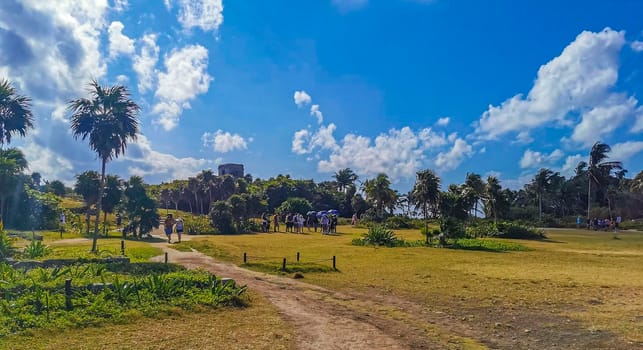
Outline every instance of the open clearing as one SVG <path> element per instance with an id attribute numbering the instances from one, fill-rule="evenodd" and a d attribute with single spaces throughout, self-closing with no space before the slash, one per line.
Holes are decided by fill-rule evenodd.
<path id="1" fill-rule="evenodd" d="M 223 334 L 211 338 L 233 340 L 238 348 L 295 348 L 299 349 L 386 348 L 474 349 L 479 348 L 590 348 L 643 349 L 643 255 L 643 233 L 629 232 L 619 234 L 616 240 L 611 233 L 570 230 L 549 231 L 547 241 L 511 241 L 526 246 L 530 250 L 506 253 L 425 248 L 380 248 L 351 246 L 350 242 L 365 230 L 341 226 L 337 236 L 322 236 L 318 234 L 266 234 L 223 236 L 194 236 L 180 244 L 152 243 L 156 248 L 168 251 L 170 260 L 194 268 L 205 268 L 221 276 L 232 277 L 252 290 L 252 304 L 248 309 L 177 315 L 168 320 L 148 321 L 96 329 L 72 330 L 49 336 L 56 345 L 56 339 L 85 338 L 88 344 L 100 338 L 114 339 L 105 348 L 127 348 L 111 330 L 118 328 L 121 333 L 134 335 L 142 331 L 135 348 L 222 348 L 206 342 L 195 343 L 198 334 L 206 334 L 206 330 L 192 332 L 208 318 L 207 324 L 231 323 L 236 325 L 230 329 L 217 327 Z M 303 279 L 294 280 L 291 273 L 279 273 L 282 257 L 288 258 L 288 270 L 303 268 Z M 166 341 L 146 336 L 140 325 L 145 322 L 154 322 L 156 335 Z M 398 235 L 411 240 L 422 238 L 416 230 L 398 230 Z M 248 254 L 249 267 L 257 271 L 242 269 L 244 251 Z M 339 272 L 332 271 L 329 260 L 335 254 Z M 169 339 L 164 338 L 178 324 L 185 325 Z M 17 342 L 36 338 L 14 337 L 9 344 Z M 302 264 L 292 264 L 298 251 Z M 84 348 L 77 341 L 68 348 Z"/>

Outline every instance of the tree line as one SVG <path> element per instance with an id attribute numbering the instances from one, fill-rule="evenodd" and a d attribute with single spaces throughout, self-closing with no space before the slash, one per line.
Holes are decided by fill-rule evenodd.
<path id="1" fill-rule="evenodd" d="M 223 232 L 252 230 L 252 218 L 265 213 L 280 213 L 335 209 L 345 218 L 357 213 L 363 219 L 374 221 L 388 221 L 396 217 L 423 218 L 428 232 L 428 220 L 438 219 L 445 229 L 458 223 L 486 219 L 496 223 L 500 220 L 520 220 L 543 225 L 559 225 L 573 221 L 579 215 L 585 218 L 621 216 L 626 219 L 643 217 L 643 170 L 632 179 L 626 177 L 627 172 L 619 161 L 609 159 L 610 146 L 598 141 L 591 149 L 587 162 L 581 161 L 569 179 L 550 169 L 543 168 L 520 190 L 504 189 L 498 177 L 469 173 L 461 184 L 449 184 L 443 191 L 440 177 L 430 169 L 419 171 L 413 188 L 406 193 L 391 189 L 391 179 L 384 173 L 362 181 L 350 168 L 340 169 L 327 181 L 316 182 L 308 179 L 293 179 L 287 174 L 265 179 L 214 175 L 212 170 L 206 169 L 192 177 L 154 185 L 145 184 L 141 178 L 135 176 L 127 180 L 106 173 L 107 162 L 123 154 L 129 142 L 135 141 L 139 132 L 138 114 L 140 109 L 124 86 L 103 87 L 93 80 L 89 85 L 88 96 L 69 100 L 70 127 L 75 138 L 86 141 L 101 161 L 101 171 L 87 171 L 77 175 L 73 189 L 66 189 L 60 180 L 43 181 L 39 174 L 24 175 L 28 165 L 23 153 L 17 148 L 0 149 L 0 216 L 8 226 L 51 227 L 62 197 L 72 192 L 83 199 L 86 228 L 89 233 L 90 214 L 94 215 L 94 250 L 99 231 L 100 213 L 105 223 L 107 214 L 120 210 L 139 233 L 146 232 L 159 224 L 158 209 L 162 208 L 187 211 L 196 215 L 207 215 L 218 230 Z M 29 98 L 18 94 L 8 80 L 0 80 L 0 147 L 10 143 L 12 136 L 24 136 L 34 125 Z M 38 213 L 51 212 L 43 219 L 24 217 L 26 213 Z"/>

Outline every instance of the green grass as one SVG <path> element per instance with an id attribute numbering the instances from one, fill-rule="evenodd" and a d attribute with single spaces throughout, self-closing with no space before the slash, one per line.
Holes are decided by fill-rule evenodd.
<path id="1" fill-rule="evenodd" d="M 452 245 L 448 247 L 452 249 L 473 250 L 495 252 L 522 251 L 529 250 L 525 246 L 517 243 L 509 242 L 503 242 L 498 240 L 490 239 L 457 239 Z"/>
<path id="2" fill-rule="evenodd" d="M 621 232 L 618 240 L 610 233 L 579 230 L 551 230 L 546 232 L 548 240 L 540 241 L 486 239 L 466 242 L 464 246 L 484 248 L 480 250 L 413 247 L 383 248 L 351 245 L 351 240 L 361 237 L 366 230 L 341 225 L 337 236 L 324 236 L 318 234 L 271 234 L 197 237 L 188 245 L 204 253 L 239 265 L 243 265 L 243 253 L 257 257 L 285 257 L 292 261 L 300 251 L 302 262 L 331 258 L 335 254 L 340 273 L 307 272 L 307 282 L 338 290 L 353 290 L 367 292 L 373 287 L 434 305 L 463 308 L 527 308 L 574 318 L 593 326 L 613 331 L 635 340 L 643 341 L 643 321 L 635 321 L 643 312 L 643 271 L 640 267 L 643 260 L 643 233 Z M 418 230 L 394 230 L 397 237 L 411 241 L 424 239 Z M 276 273 L 278 269 L 249 265 L 250 268 Z M 600 300 L 600 304 L 591 301 Z"/>

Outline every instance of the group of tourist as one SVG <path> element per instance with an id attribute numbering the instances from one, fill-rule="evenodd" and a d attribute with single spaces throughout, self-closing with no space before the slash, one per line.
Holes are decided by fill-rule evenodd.
<path id="1" fill-rule="evenodd" d="M 304 228 L 309 232 L 317 232 L 318 228 L 322 234 L 337 233 L 338 216 L 335 214 L 328 213 L 318 214 L 314 212 L 310 212 L 305 216 L 299 213 L 287 213 L 282 219 L 279 214 L 275 214 L 269 217 L 267 213 L 262 214 L 261 231 L 264 232 L 270 232 L 271 226 L 272 224 L 272 232 L 280 232 L 280 223 L 285 222 L 285 232 L 298 233 L 304 233 Z M 354 215 L 353 224 L 356 223 L 356 215 Z"/>
<path id="2" fill-rule="evenodd" d="M 175 220 L 172 214 L 167 214 L 164 223 L 164 231 L 168 239 L 168 243 L 172 243 L 171 238 L 172 240 L 172 234 L 175 229 L 178 237 L 178 243 L 182 242 L 181 241 L 182 234 L 184 230 L 183 219 L 179 217 Z"/>
<path id="3" fill-rule="evenodd" d="M 595 217 L 587 222 L 587 228 L 591 230 L 595 230 L 614 231 L 618 229 L 620 224 L 622 220 L 621 216 L 617 216 L 615 219 L 611 218 L 597 218 Z M 579 228 L 582 224 L 582 219 L 580 214 L 577 219 L 577 225 Z"/>

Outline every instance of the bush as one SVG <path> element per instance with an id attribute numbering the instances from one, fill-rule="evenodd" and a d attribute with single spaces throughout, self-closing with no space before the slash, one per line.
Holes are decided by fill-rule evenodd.
<path id="1" fill-rule="evenodd" d="M 619 226 L 619 229 L 628 230 L 636 230 L 643 231 L 643 220 L 627 220 L 622 222 Z"/>
<path id="2" fill-rule="evenodd" d="M 544 231 L 535 228 L 522 225 L 514 223 L 503 222 L 498 224 L 498 233 L 493 236 L 500 238 L 525 239 L 541 239 L 546 238 Z"/>
<path id="3" fill-rule="evenodd" d="M 500 242 L 492 240 L 482 239 L 457 239 L 449 248 L 456 249 L 470 250 L 489 251 L 501 252 L 504 251 L 523 251 L 528 249 L 520 244 L 511 243 L 507 242 Z"/>
<path id="4" fill-rule="evenodd" d="M 233 225 L 233 218 L 230 205 L 224 201 L 213 202 L 210 214 L 210 220 L 211 224 L 215 229 L 216 233 L 227 234 L 232 234 L 236 233 L 236 229 Z"/>
<path id="5" fill-rule="evenodd" d="M 362 239 L 357 239 L 353 241 L 353 245 L 369 245 L 382 246 L 393 247 L 399 245 L 399 240 L 396 236 L 393 230 L 388 229 L 386 226 L 380 225 L 372 225 L 366 234 L 364 234 Z"/>
<path id="6" fill-rule="evenodd" d="M 2 230 L 1 226 L 1 222 L 0 225 L 0 259 L 3 259 L 11 257 L 13 255 L 14 251 L 13 243 L 11 239 L 7 236 L 6 232 Z"/>
<path id="7" fill-rule="evenodd" d="M 391 228 L 394 229 L 406 229 L 413 228 L 413 224 L 412 220 L 407 217 L 403 216 L 393 216 L 386 219 L 386 226 Z"/>
<path id="8" fill-rule="evenodd" d="M 213 234 L 215 231 L 207 217 L 208 216 L 197 216 L 187 215 L 184 219 L 184 229 L 187 234 Z"/>
<path id="9" fill-rule="evenodd" d="M 45 256 L 50 253 L 51 249 L 47 246 L 42 243 L 42 241 L 32 240 L 29 245 L 25 247 L 23 254 L 26 258 L 32 259 Z"/>

